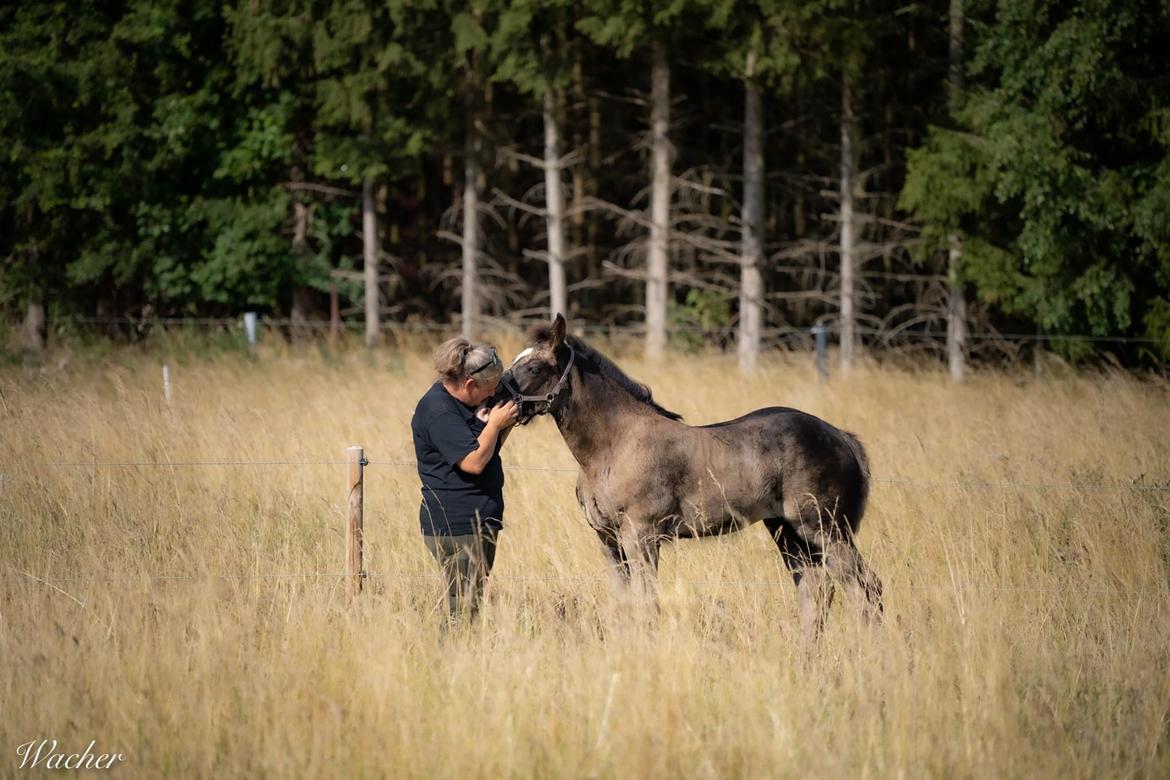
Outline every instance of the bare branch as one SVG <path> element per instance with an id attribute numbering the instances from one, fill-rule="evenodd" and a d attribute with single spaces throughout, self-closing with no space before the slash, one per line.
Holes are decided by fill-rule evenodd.
<path id="1" fill-rule="evenodd" d="M 492 193 L 506 205 L 512 208 L 543 219 L 547 217 L 548 213 L 546 209 L 535 207 L 511 197 L 498 188 L 494 188 Z"/>
<path id="2" fill-rule="evenodd" d="M 497 152 L 504 156 L 518 161 L 527 163 L 533 167 L 543 170 L 546 167 L 544 159 L 540 158 L 520 152 L 511 147 L 498 147 Z"/>
<path id="3" fill-rule="evenodd" d="M 309 182 L 283 182 L 281 186 L 291 191 L 312 191 L 332 195 L 347 197 L 360 197 L 362 193 L 328 185 Z"/>
<path id="4" fill-rule="evenodd" d="M 727 198 L 730 200 L 734 200 L 733 196 L 729 193 L 721 188 L 705 185 L 688 179 L 681 176 L 676 176 L 672 178 L 672 183 L 678 188 L 683 188 Z"/>
<path id="5" fill-rule="evenodd" d="M 720 285 L 699 278 L 686 272 L 671 270 L 668 275 L 668 282 L 715 291 L 730 297 L 738 296 L 739 292 L 737 287 L 733 285 Z M 641 281 L 645 281 L 647 277 L 646 273 L 642 271 L 624 268 L 609 261 L 602 261 L 603 270 L 609 275 Z"/>

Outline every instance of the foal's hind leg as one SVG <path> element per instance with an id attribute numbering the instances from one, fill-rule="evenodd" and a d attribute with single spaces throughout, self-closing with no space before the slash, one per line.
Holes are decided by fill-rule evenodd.
<path id="1" fill-rule="evenodd" d="M 881 622 L 883 610 L 881 581 L 864 560 L 851 539 L 830 541 L 824 547 L 826 567 L 850 594 L 853 601 L 860 606 L 867 623 L 873 625 Z"/>
<path id="2" fill-rule="evenodd" d="M 834 594 L 833 580 L 824 565 L 824 554 L 818 546 L 801 538 L 791 524 L 781 518 L 766 518 L 764 523 L 776 544 L 787 567 L 790 571 L 797 587 L 803 638 L 809 642 L 815 641 L 821 634 Z"/>

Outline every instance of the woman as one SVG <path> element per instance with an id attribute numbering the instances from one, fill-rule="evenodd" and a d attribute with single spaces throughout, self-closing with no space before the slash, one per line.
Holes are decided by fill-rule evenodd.
<path id="1" fill-rule="evenodd" d="M 457 619 L 466 612 L 469 621 L 476 617 L 484 583 L 494 562 L 498 534 L 502 527 L 504 507 L 503 494 L 504 476 L 499 452 L 519 413 L 512 401 L 489 408 L 478 408 L 497 390 L 504 368 L 494 347 L 474 344 L 459 336 L 444 343 L 435 354 L 434 365 L 440 377 L 419 401 L 412 419 L 412 430 L 423 497 L 420 509 L 420 521 L 425 543 L 440 566 L 446 582 L 448 618 Z"/>

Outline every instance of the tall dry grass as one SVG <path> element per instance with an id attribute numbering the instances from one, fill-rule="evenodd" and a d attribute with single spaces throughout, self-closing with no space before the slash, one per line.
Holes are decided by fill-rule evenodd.
<path id="1" fill-rule="evenodd" d="M 0 775 L 19 775 L 16 746 L 36 738 L 127 755 L 117 772 L 134 776 L 674 777 L 791 776 L 1085 777 L 1170 775 L 1170 492 L 1127 488 L 1170 478 L 1167 386 L 1118 374 L 1047 376 L 983 375 L 955 388 L 940 374 L 869 367 L 820 387 L 805 358 L 772 362 L 753 379 L 740 379 L 727 356 L 677 358 L 657 367 L 630 356 L 621 363 L 694 424 L 724 419 L 767 404 L 797 406 L 862 435 L 877 477 L 859 545 L 886 584 L 887 625 L 876 631 L 860 625 L 849 603 L 839 599 L 820 647 L 809 653 L 798 638 L 794 588 L 762 526 L 723 539 L 679 542 L 663 554 L 660 613 L 629 615 L 615 595 L 599 550 L 574 502 L 574 474 L 518 468 L 572 466 L 571 456 L 547 419 L 515 433 L 505 450 L 507 519 L 487 608 L 478 629 L 440 641 L 433 612 L 439 587 L 417 527 L 418 478 L 410 467 L 371 464 L 366 481 L 367 592 L 349 606 L 341 582 L 344 478 L 342 465 L 87 467 L 64 463 L 233 460 L 340 461 L 345 446 L 360 443 L 375 462 L 411 459 L 409 414 L 432 378 L 423 351 L 324 359 L 318 351 L 265 351 L 257 362 L 234 356 L 172 362 L 174 402 L 164 403 L 158 357 L 125 351 L 42 369 L 9 367 L 0 376 Z"/>

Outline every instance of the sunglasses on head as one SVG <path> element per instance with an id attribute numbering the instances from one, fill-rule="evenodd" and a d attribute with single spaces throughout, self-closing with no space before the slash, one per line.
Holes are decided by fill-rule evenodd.
<path id="1" fill-rule="evenodd" d="M 468 377 L 474 376 L 487 368 L 497 364 L 499 360 L 498 354 L 495 348 L 492 348 L 492 354 L 490 359 L 482 365 L 469 373 Z"/>

